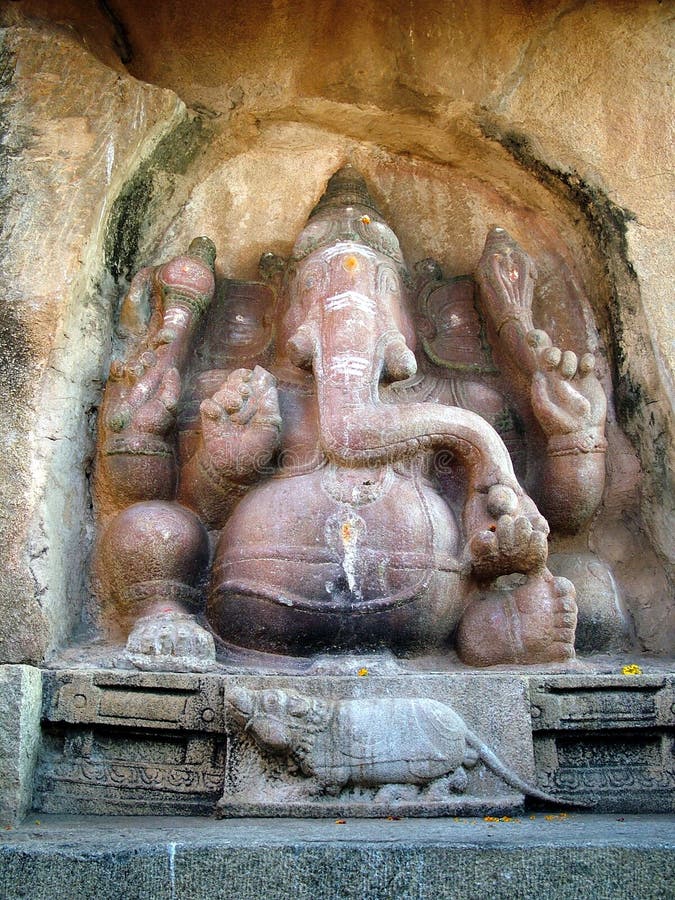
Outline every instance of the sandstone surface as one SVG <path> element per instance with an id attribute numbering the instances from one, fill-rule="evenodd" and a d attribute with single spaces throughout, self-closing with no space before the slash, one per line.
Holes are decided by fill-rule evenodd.
<path id="1" fill-rule="evenodd" d="M 186 120 L 185 107 L 175 94 L 142 84 L 99 63 L 67 31 L 17 28 L 4 32 L 2 45 L 5 86 L 2 111 L 5 116 L 2 279 L 3 284 L 1 374 L 3 388 L 0 477 L 3 487 L 0 659 L 10 662 L 39 662 L 78 626 L 87 589 L 86 563 L 90 538 L 90 502 L 87 477 L 92 448 L 92 427 L 111 346 L 113 290 L 105 255 L 110 256 L 110 224 L 117 200 L 154 149 Z M 130 230 L 139 212 L 126 206 L 123 219 Z M 138 204 L 143 209 L 148 197 L 139 197 Z"/>
<path id="2" fill-rule="evenodd" d="M 87 611 L 87 565 L 91 536 L 87 475 L 95 413 L 111 352 L 115 306 L 133 269 L 176 252 L 197 232 L 217 241 L 219 277 L 252 278 L 262 250 L 286 253 L 332 172 L 347 159 L 360 167 L 397 232 L 409 263 L 433 253 L 450 276 L 474 270 L 488 225 L 499 221 L 540 261 L 539 309 L 565 290 L 582 311 L 577 329 L 563 336 L 575 350 L 595 349 L 604 385 L 615 385 L 607 423 L 611 449 L 605 502 L 588 536 L 589 549 L 610 565 L 644 648 L 663 653 L 673 645 L 672 411 L 673 391 L 672 238 L 672 149 L 668 12 L 660 2 L 433 3 L 208 3 L 138 4 L 27 0 L 4 5 L 6 156 L 4 303 L 2 446 L 4 576 L 0 594 L 0 661 L 38 661 L 67 641 Z"/>

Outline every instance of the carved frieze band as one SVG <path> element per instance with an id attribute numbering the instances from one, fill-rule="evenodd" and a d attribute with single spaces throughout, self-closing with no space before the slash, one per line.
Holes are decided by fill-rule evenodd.
<path id="1" fill-rule="evenodd" d="M 590 677 L 568 676 L 555 676 L 542 680 L 533 680 L 530 684 L 530 696 L 533 731 L 557 730 L 644 728 L 675 725 L 675 689 L 673 676 L 644 675 L 640 676 L 596 676 Z"/>

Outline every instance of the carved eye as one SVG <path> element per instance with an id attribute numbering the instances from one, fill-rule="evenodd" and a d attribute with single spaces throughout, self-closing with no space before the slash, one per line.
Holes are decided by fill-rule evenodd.
<path id="1" fill-rule="evenodd" d="M 280 706 L 280 699 L 276 693 L 271 692 L 264 695 L 262 699 L 261 706 L 265 712 L 273 712 L 278 710 Z"/>

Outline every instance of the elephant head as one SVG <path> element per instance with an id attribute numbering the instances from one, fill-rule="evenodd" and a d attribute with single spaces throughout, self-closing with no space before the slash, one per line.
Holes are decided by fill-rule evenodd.
<path id="1" fill-rule="evenodd" d="M 433 403 L 390 403 L 381 383 L 406 379 L 416 373 L 413 326 L 406 310 L 407 271 L 397 239 L 372 200 L 361 176 L 349 165 L 335 174 L 295 245 L 288 287 L 288 307 L 284 325 L 286 353 L 295 365 L 313 370 L 317 389 L 320 440 L 325 454 L 338 464 L 354 467 L 379 465 L 438 448 L 449 449 L 466 469 L 470 490 L 485 495 L 493 485 L 504 485 L 517 496 L 523 494 L 516 481 L 507 449 L 495 431 L 480 416 L 465 410 Z"/>

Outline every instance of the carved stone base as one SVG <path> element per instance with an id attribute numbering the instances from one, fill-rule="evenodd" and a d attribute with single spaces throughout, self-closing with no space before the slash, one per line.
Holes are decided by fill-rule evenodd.
<path id="1" fill-rule="evenodd" d="M 526 680 L 501 676 L 461 676 L 418 675 L 393 677 L 254 678 L 240 679 L 230 696 L 225 689 L 230 740 L 223 796 L 217 807 L 220 815 L 381 816 L 393 815 L 416 816 L 504 813 L 522 806 L 527 782 L 535 789 Z"/>
<path id="2" fill-rule="evenodd" d="M 667 811 L 673 808 L 672 730 L 675 719 L 672 675 L 659 674 L 632 676 L 481 673 L 324 675 L 190 674 L 81 669 L 44 672 L 43 740 L 33 800 L 36 810 L 65 814 L 106 814 L 340 817 L 503 815 L 520 809 L 530 799 L 551 804 L 557 800 L 608 811 Z"/>
<path id="3" fill-rule="evenodd" d="M 217 815 L 222 818 L 265 818 L 269 817 L 328 818 L 374 819 L 383 818 L 431 818 L 451 816 L 490 816 L 497 817 L 516 814 L 523 811 L 524 799 L 522 794 L 505 792 L 502 796 L 495 794 L 491 799 L 462 796 L 454 800 L 425 802 L 423 798 L 418 802 L 403 799 L 375 802 L 368 796 L 349 795 L 341 798 L 329 798 L 322 801 L 261 801 L 256 804 L 245 798 L 240 801 L 235 797 L 225 797 L 218 804 Z"/>
<path id="4" fill-rule="evenodd" d="M 628 676 L 551 675 L 545 678 L 532 677 L 530 687 L 535 759 L 539 785 L 554 794 L 561 793 L 580 802 L 592 802 L 597 810 L 630 813 L 675 811 L 675 763 L 673 733 L 675 722 L 675 677 L 671 675 L 650 675 Z"/>
<path id="5" fill-rule="evenodd" d="M 331 816 L 502 814 L 522 806 L 524 793 L 517 784 L 535 785 L 527 678 L 502 675 L 305 676 L 213 675 L 65 671 L 48 674 L 44 749 L 37 782 L 36 803 L 42 811 L 180 814 Z M 259 703 L 254 722 L 241 720 L 241 707 L 254 698 Z M 494 772 L 501 764 L 513 783 Z"/>

